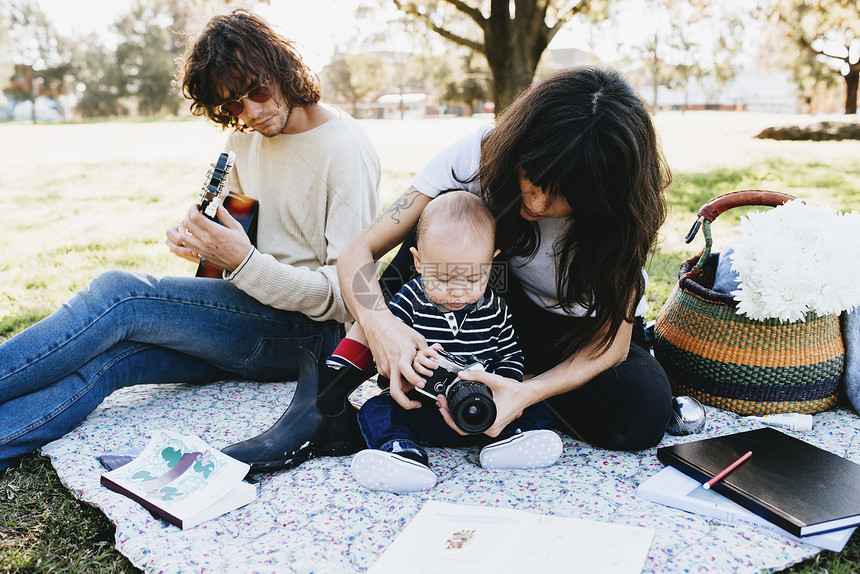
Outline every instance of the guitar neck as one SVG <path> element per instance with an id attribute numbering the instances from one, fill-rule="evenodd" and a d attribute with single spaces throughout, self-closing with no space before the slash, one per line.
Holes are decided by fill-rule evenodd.
<path id="1" fill-rule="evenodd" d="M 207 174 L 199 195 L 197 206 L 200 211 L 211 220 L 216 221 L 217 202 L 215 200 L 221 196 L 228 176 L 235 162 L 235 155 L 233 151 L 220 154 L 218 159 L 211 167 Z"/>

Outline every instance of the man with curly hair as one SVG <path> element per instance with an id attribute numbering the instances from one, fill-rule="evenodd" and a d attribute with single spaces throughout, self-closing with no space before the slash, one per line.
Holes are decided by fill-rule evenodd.
<path id="1" fill-rule="evenodd" d="M 331 353 L 344 334 L 343 324 L 353 320 L 342 300 L 335 265 L 344 246 L 378 214 L 379 160 L 372 144 L 354 120 L 337 108 L 321 103 L 318 83 L 290 43 L 254 14 L 242 9 L 213 18 L 186 53 L 182 91 L 191 101 L 191 111 L 233 131 L 226 146 L 237 156 L 225 188 L 257 199 L 260 210 L 255 247 L 241 225 L 222 205 L 217 208 L 218 223 L 210 220 L 191 205 L 182 222 L 168 229 L 166 244 L 175 255 L 194 261 L 204 259 L 223 270 L 223 278 L 162 277 L 112 270 L 99 275 L 60 309 L 0 346 L 0 470 L 17 457 L 69 432 L 114 389 L 139 384 L 182 382 L 204 383 L 227 379 L 279 381 L 300 379 L 300 366 L 315 377 L 298 388 L 296 399 L 305 395 L 313 424 L 304 419 L 304 457 L 350 453 L 362 447 L 353 409 L 339 392 L 330 402 L 316 388 L 316 362 Z"/>

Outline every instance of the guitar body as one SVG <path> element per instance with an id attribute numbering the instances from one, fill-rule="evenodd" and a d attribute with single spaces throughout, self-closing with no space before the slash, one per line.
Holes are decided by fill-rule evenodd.
<path id="1" fill-rule="evenodd" d="M 217 218 L 214 200 L 219 199 L 228 212 L 241 224 L 252 244 L 256 245 L 258 202 L 244 195 L 231 192 L 224 194 L 223 189 L 227 178 L 233 166 L 235 158 L 235 154 L 231 151 L 220 155 L 216 163 L 212 164 L 199 195 L 197 207 L 205 216 L 214 221 L 221 223 Z M 223 270 L 213 264 L 208 263 L 205 258 L 201 258 L 195 277 L 221 278 Z"/>
<path id="2" fill-rule="evenodd" d="M 258 206 L 257 200 L 252 199 L 245 195 L 229 192 L 223 198 L 223 205 L 233 217 L 239 221 L 250 239 L 252 244 L 256 245 L 256 241 Z M 223 270 L 215 265 L 208 262 L 205 258 L 202 258 L 195 275 L 196 277 L 221 278 Z"/>

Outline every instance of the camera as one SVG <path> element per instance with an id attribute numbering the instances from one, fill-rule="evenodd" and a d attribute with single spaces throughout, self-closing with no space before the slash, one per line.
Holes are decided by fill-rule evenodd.
<path id="1" fill-rule="evenodd" d="M 463 381 L 456 376 L 460 371 L 476 369 L 484 370 L 483 364 L 478 361 L 467 362 L 443 350 L 438 350 L 439 357 L 437 361 L 438 367 L 425 383 L 424 389 L 415 389 L 435 400 L 437 395 L 442 394 L 447 400 L 450 413 L 458 427 L 464 432 L 471 434 L 478 434 L 484 432 L 494 423 L 497 411 L 490 389 L 484 384 L 476 381 Z"/>

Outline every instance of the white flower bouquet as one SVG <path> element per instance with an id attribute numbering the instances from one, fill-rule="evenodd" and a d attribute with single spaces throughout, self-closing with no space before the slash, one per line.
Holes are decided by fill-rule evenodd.
<path id="1" fill-rule="evenodd" d="M 739 289 L 730 292 L 738 302 L 737 311 L 754 320 L 777 319 L 784 322 L 803 321 L 810 311 L 819 316 L 836 315 L 860 305 L 860 265 L 856 262 L 860 249 L 860 212 L 841 213 L 827 207 L 808 205 L 799 200 L 792 200 L 770 210 L 762 212 L 756 211 L 743 216 L 737 229 L 741 236 L 732 243 L 735 252 L 732 267 L 740 281 Z"/>

